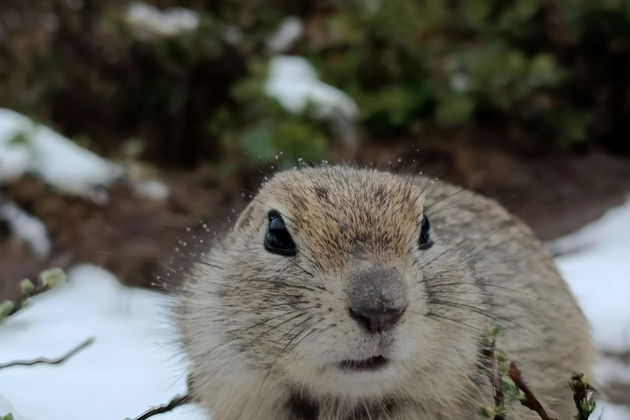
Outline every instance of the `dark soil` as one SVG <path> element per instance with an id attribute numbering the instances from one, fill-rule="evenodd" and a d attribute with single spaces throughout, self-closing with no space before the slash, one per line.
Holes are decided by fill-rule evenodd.
<path id="1" fill-rule="evenodd" d="M 199 226 L 202 221 L 207 222 L 214 230 L 227 228 L 228 209 L 242 206 L 243 200 L 240 195 L 228 193 L 237 189 L 235 185 L 224 185 L 225 190 L 207 182 L 202 171 L 186 173 L 164 173 L 162 179 L 172 188 L 168 200 L 153 200 L 137 196 L 128 185 L 120 185 L 110 190 L 110 200 L 106 205 L 100 206 L 81 199 L 61 196 L 34 179 L 25 178 L 11 185 L 5 192 L 7 196 L 16 202 L 25 210 L 44 221 L 52 238 L 55 251 L 52 257 L 44 260 L 34 259 L 24 243 L 10 238 L 6 229 L 0 231 L 0 299 L 15 296 L 17 281 L 23 278 L 35 279 L 41 270 L 55 266 L 66 268 L 75 263 L 84 262 L 100 265 L 116 274 L 124 283 L 139 286 L 150 286 L 157 274 L 167 269 L 167 256 L 173 252 L 180 236 L 187 235 L 187 228 Z"/>
<path id="2" fill-rule="evenodd" d="M 54 242 L 55 251 L 51 259 L 35 260 L 23 243 L 10 238 L 5 227 L 0 226 L 0 299 L 15 296 L 17 282 L 24 277 L 33 278 L 43 269 L 53 266 L 67 267 L 76 262 L 91 262 L 112 270 L 124 283 L 140 286 L 150 286 L 158 272 L 171 270 L 167 256 L 172 254 L 180 237 L 188 237 L 187 227 L 195 228 L 205 236 L 213 236 L 206 232 L 223 231 L 229 227 L 245 203 L 243 191 L 255 189 L 261 175 L 255 174 L 242 180 L 216 180 L 210 166 L 189 172 L 162 172 L 161 177 L 170 187 L 171 195 L 165 202 L 138 197 L 128 186 L 118 185 L 110 191 L 111 199 L 107 205 L 100 206 L 75 198 L 62 197 L 32 178 L 25 178 L 4 189 L 5 194 L 29 212 L 42 219 L 48 227 Z M 356 161 L 400 172 L 424 172 L 468 187 L 495 198 L 526 221 L 542 240 L 548 240 L 570 232 L 599 217 L 609 208 L 623 202 L 630 190 L 630 160 L 613 157 L 598 151 L 580 154 L 537 154 L 507 152 L 495 147 L 484 148 L 466 146 L 464 142 L 453 148 L 426 141 L 420 150 L 407 146 L 393 149 L 386 143 L 373 143 L 362 151 Z M 209 229 L 199 230 L 202 220 L 208 224 Z"/>

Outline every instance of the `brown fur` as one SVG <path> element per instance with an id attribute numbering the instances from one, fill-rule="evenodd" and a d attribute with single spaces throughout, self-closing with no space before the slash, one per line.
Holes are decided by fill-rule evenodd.
<path id="1" fill-rule="evenodd" d="M 191 382 L 193 396 L 216 420 L 241 419 L 393 419 L 397 420 L 474 419 L 493 394 L 481 363 L 484 332 L 496 322 L 505 328 L 496 345 L 518 363 L 526 379 L 546 406 L 562 418 L 570 418 L 572 399 L 566 382 L 573 371 L 589 371 L 591 352 L 587 323 L 550 258 L 530 230 L 493 201 L 444 183 L 421 177 L 405 177 L 377 171 L 335 166 L 280 172 L 261 188 L 233 229 L 188 276 L 180 295 L 177 318 L 185 351 L 192 361 Z M 402 271 L 410 304 L 396 328 L 382 335 L 363 332 L 348 314 L 348 273 L 367 260 L 370 264 L 392 266 Z M 263 246 L 269 210 L 281 212 L 298 250 L 296 256 L 284 257 L 267 252 Z M 387 367 L 375 372 L 344 373 L 335 365 L 344 360 L 366 359 L 383 350 L 391 361 Z M 421 251 L 417 243 L 423 212 L 430 218 L 434 247 Z M 513 419 L 537 418 L 517 404 L 509 408 Z"/>

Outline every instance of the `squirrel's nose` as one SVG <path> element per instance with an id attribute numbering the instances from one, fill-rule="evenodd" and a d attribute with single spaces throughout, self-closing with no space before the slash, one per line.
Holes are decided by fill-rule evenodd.
<path id="1" fill-rule="evenodd" d="M 367 331 L 373 333 L 380 333 L 393 328 L 400 319 L 408 304 L 407 295 L 407 287 L 398 269 L 391 266 L 376 266 L 372 264 L 359 267 L 348 275 L 348 306 L 350 315 L 362 327 Z"/>
<path id="2" fill-rule="evenodd" d="M 399 321 L 406 308 L 399 309 L 379 310 L 375 310 L 364 308 L 360 308 L 354 309 L 350 306 L 349 310 L 350 316 L 362 327 L 367 331 L 373 333 L 381 333 L 390 329 Z"/>

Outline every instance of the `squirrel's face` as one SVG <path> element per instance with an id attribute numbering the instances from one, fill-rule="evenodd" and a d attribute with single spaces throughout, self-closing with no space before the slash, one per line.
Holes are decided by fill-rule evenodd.
<path id="1" fill-rule="evenodd" d="M 213 282 L 205 287 L 212 290 L 213 297 L 201 311 L 207 313 L 222 340 L 217 351 L 225 351 L 225 345 L 239 353 L 250 368 L 258 370 L 265 378 L 317 394 L 340 394 L 357 397 L 380 395 L 402 388 L 420 370 L 429 371 L 439 364 L 444 349 L 462 339 L 462 334 L 452 336 L 442 320 L 431 316 L 430 293 L 425 284 L 437 275 L 441 279 L 463 275 L 457 262 L 441 262 L 442 269 L 431 268 L 431 262 L 448 248 L 432 245 L 440 239 L 433 231 L 423 207 L 425 190 L 401 177 L 374 171 L 344 169 L 343 173 L 334 168 L 282 172 L 264 186 L 243 213 L 233 232 L 220 248 L 213 250 L 210 260 Z M 197 279 L 198 288 L 203 287 L 203 279 Z"/>

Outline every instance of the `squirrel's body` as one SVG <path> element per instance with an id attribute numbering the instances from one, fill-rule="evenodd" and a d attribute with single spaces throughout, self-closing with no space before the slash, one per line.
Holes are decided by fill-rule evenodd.
<path id="1" fill-rule="evenodd" d="M 525 379 L 547 409 L 563 419 L 572 418 L 573 402 L 567 382 L 572 373 L 589 371 L 591 352 L 587 323 L 550 258 L 528 228 L 493 201 L 442 182 L 346 167 L 320 167 L 282 172 L 266 183 L 242 214 L 234 229 L 188 274 L 180 295 L 177 317 L 184 348 L 191 361 L 191 390 L 194 399 L 211 413 L 213 420 L 366 419 L 418 420 L 478 418 L 480 409 L 493 401 L 487 369 L 487 331 L 498 323 L 503 328 L 495 346 L 519 365 Z M 537 415 L 516 403 L 507 407 L 512 419 L 535 419 Z"/>

